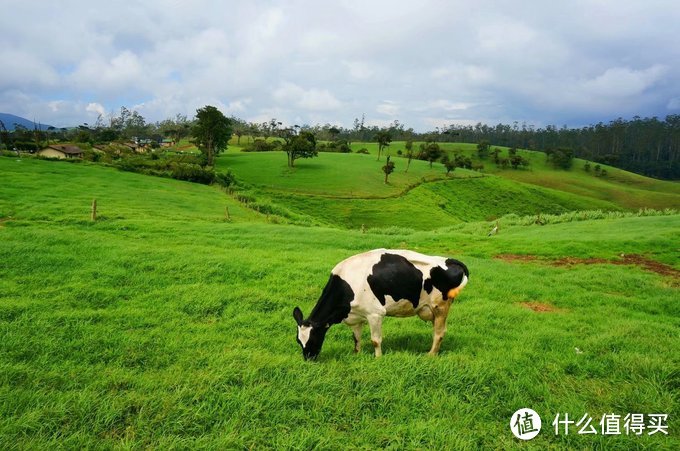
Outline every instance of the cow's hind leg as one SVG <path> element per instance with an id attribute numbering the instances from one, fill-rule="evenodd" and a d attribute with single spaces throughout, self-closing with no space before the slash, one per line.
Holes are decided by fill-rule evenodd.
<path id="1" fill-rule="evenodd" d="M 450 301 L 442 301 L 434 306 L 433 311 L 433 341 L 431 349 L 429 352 L 430 355 L 437 355 L 446 332 L 446 322 L 450 305 Z"/>
<path id="2" fill-rule="evenodd" d="M 382 326 L 383 316 L 379 315 L 369 315 L 368 320 L 371 336 L 371 340 L 374 347 L 376 357 L 380 357 L 382 354 L 381 346 L 382 338 Z"/>
<path id="3" fill-rule="evenodd" d="M 354 342 L 354 351 L 355 353 L 359 353 L 361 348 L 361 339 L 364 322 L 360 322 L 358 323 L 350 326 L 352 330 L 353 334 Z"/>

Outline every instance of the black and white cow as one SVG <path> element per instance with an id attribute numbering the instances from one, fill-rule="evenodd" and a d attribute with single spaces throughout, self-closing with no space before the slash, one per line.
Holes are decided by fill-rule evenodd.
<path id="1" fill-rule="evenodd" d="M 368 322 L 376 357 L 381 356 L 382 322 L 385 316 L 403 317 L 417 315 L 424 320 L 433 322 L 434 336 L 430 354 L 437 354 L 446 329 L 446 320 L 452 302 L 468 281 L 469 271 L 462 262 L 444 257 L 430 256 L 406 250 L 391 250 L 379 249 L 353 256 L 341 262 L 333 268 L 329 279 L 316 305 L 307 319 L 303 319 L 303 315 L 299 307 L 294 308 L 293 314 L 298 326 L 297 341 L 301 345 L 304 359 L 315 359 L 320 352 L 326 334 L 331 325 L 343 322 L 353 330 L 355 345 L 354 351 L 359 353 L 361 335 L 364 324 Z"/>

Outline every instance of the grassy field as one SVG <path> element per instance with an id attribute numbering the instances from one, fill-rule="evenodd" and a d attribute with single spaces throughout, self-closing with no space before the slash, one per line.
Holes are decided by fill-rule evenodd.
<path id="1" fill-rule="evenodd" d="M 127 173 L 92 165 L 0 158 L 0 447 L 4 449 L 93 448 L 297 448 L 543 449 L 548 448 L 679 449 L 680 317 L 677 251 L 680 247 L 680 215 L 636 217 L 526 226 L 504 226 L 498 235 L 487 238 L 488 222 L 420 231 L 384 227 L 363 233 L 346 229 L 269 224 L 266 217 L 242 206 L 217 188 Z M 354 356 L 350 329 L 333 326 L 317 363 L 304 362 L 295 340 L 294 305 L 309 313 L 335 263 L 352 254 L 377 247 L 404 248 L 462 259 L 471 269 L 470 283 L 449 315 L 449 331 L 438 357 L 425 356 L 431 342 L 431 326 L 414 318 L 386 320 L 384 328 L 383 358 L 375 360 L 368 349 Z M 614 436 L 554 435 L 550 424 L 557 412 L 579 418 L 586 412 L 597 422 L 604 413 L 667 413 L 670 435 Z M 522 407 L 534 408 L 543 418 L 543 430 L 532 442 L 520 443 L 507 428 L 512 412 Z M 473 219 L 497 213 L 462 203 L 451 207 Z M 408 192 L 414 195 L 426 188 L 440 196 L 454 180 L 424 185 Z M 88 221 L 91 198 L 97 197 L 101 214 L 96 224 Z M 503 179 L 492 177 L 460 183 L 500 183 Z M 232 221 L 224 221 L 224 206 L 230 207 Z M 519 208 L 521 200 L 498 199 L 495 203 L 512 202 Z M 524 184 L 516 196 L 532 195 Z"/>
<path id="2" fill-rule="evenodd" d="M 385 160 L 376 161 L 376 143 L 353 143 L 353 149 L 366 147 L 373 155 L 321 153 L 316 158 L 296 161 L 296 168 L 288 168 L 284 152 L 242 153 L 239 146 L 230 146 L 229 150 L 217 159 L 218 170 L 231 170 L 250 196 L 265 204 L 283 208 L 295 221 L 355 229 L 392 226 L 423 230 L 432 229 L 461 222 L 491 220 L 507 214 L 550 214 L 580 210 L 626 210 L 644 208 L 680 208 L 680 189 L 677 183 L 660 181 L 608 167 L 609 177 L 597 177 L 582 170 L 583 161 L 576 160 L 572 171 L 554 170 L 545 160 L 545 154 L 539 152 L 519 151 L 532 162 L 529 170 L 498 169 L 493 162 L 486 161 L 483 173 L 458 168 L 447 177 L 441 164 L 435 163 L 431 169 L 426 161 L 413 160 L 406 173 L 407 160 L 395 154 L 404 146 L 404 142 L 395 142 L 386 151 L 394 156 L 396 168 L 386 185 L 381 168 Z M 473 144 L 443 143 L 442 147 L 451 153 L 460 152 L 474 157 L 477 148 Z"/>

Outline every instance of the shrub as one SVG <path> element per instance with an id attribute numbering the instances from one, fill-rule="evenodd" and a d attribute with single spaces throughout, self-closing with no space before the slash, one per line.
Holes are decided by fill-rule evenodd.
<path id="1" fill-rule="evenodd" d="M 242 150 L 244 152 L 265 152 L 270 151 L 279 150 L 281 146 L 281 142 L 277 141 L 268 142 L 262 139 L 256 139 L 251 143 L 245 146 Z"/>
<path id="2" fill-rule="evenodd" d="M 362 148 L 358 150 L 355 152 L 358 154 L 369 154 L 369 152 L 366 148 Z"/>
<path id="3" fill-rule="evenodd" d="M 211 184 L 215 178 L 215 172 L 211 169 L 207 169 L 195 164 L 179 163 L 173 163 L 170 176 L 176 179 L 205 184 Z"/>
<path id="4" fill-rule="evenodd" d="M 33 152 L 38 150 L 38 147 L 36 143 L 32 142 L 27 142 L 17 141 L 14 146 L 19 150 L 28 151 Z"/>
<path id="5" fill-rule="evenodd" d="M 221 187 L 226 188 L 234 184 L 235 184 L 235 178 L 231 171 L 227 171 L 226 173 L 222 172 L 216 173 L 214 177 L 214 182 L 221 186 Z"/>
<path id="6" fill-rule="evenodd" d="M 333 142 L 317 144 L 316 149 L 320 152 L 348 153 L 351 153 L 351 149 L 347 141 L 341 140 L 333 141 Z"/>

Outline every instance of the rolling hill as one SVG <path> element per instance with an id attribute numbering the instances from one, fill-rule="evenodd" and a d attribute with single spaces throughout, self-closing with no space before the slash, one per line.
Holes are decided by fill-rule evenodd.
<path id="1" fill-rule="evenodd" d="M 583 170 L 583 161 L 577 159 L 570 171 L 553 169 L 547 162 L 544 153 L 520 150 L 520 154 L 532 161 L 528 170 L 499 169 L 487 159 L 483 173 L 458 168 L 447 178 L 442 165 L 413 160 L 406 173 L 407 160 L 397 155 L 404 143 L 396 142 L 388 150 L 396 164 L 396 169 L 385 185 L 381 170 L 384 160 L 376 161 L 375 155 L 320 153 L 317 158 L 296 161 L 296 168 L 287 168 L 285 155 L 281 152 L 243 153 L 238 146 L 230 146 L 229 150 L 218 158 L 218 169 L 232 171 L 241 183 L 240 189 L 250 199 L 265 205 L 272 211 L 287 212 L 297 221 L 306 217 L 311 222 L 350 228 L 395 226 L 425 230 L 462 222 L 492 220 L 511 213 L 523 215 L 553 214 L 579 210 L 636 210 L 642 208 L 680 208 L 680 184 L 673 182 L 660 181 L 606 166 L 608 177 L 598 177 Z M 471 144 L 445 143 L 441 146 L 450 153 L 459 152 L 475 158 L 475 146 Z M 371 153 L 376 151 L 374 143 L 354 143 L 353 148 L 367 148 Z"/>
<path id="2" fill-rule="evenodd" d="M 530 406 L 543 417 L 544 429 L 530 444 L 538 449 L 617 448 L 678 449 L 678 370 L 680 356 L 677 249 L 680 245 L 680 215 L 668 213 L 536 225 L 507 221 L 496 236 L 487 237 L 488 221 L 450 227 L 450 221 L 500 215 L 503 211 L 557 204 L 567 211 L 598 199 L 512 180 L 501 175 L 467 179 L 467 172 L 409 188 L 410 178 L 386 188 L 360 176 L 352 189 L 384 199 L 343 199 L 356 205 L 329 196 L 341 180 L 354 180 L 346 168 L 333 176 L 328 166 L 336 155 L 300 162 L 299 174 L 307 163 L 317 165 L 318 187 L 309 181 L 307 195 L 293 190 L 295 177 L 266 179 L 257 169 L 285 171 L 285 157 L 276 169 L 259 155 L 244 155 L 232 170 L 257 193 L 270 193 L 281 204 L 339 227 L 274 224 L 276 217 L 256 212 L 218 188 L 124 172 L 96 165 L 0 157 L 0 419 L 0 443 L 19 448 L 217 448 L 336 448 L 463 449 L 520 449 L 507 425 L 514 410 Z M 385 320 L 382 359 L 375 359 L 368 348 L 355 356 L 350 330 L 341 325 L 331 327 L 318 362 L 304 362 L 295 339 L 294 306 L 309 314 L 335 262 L 362 251 L 379 247 L 408 249 L 458 258 L 470 268 L 470 282 L 452 308 L 440 356 L 427 357 L 433 327 L 415 318 Z M 588 412 L 597 423 L 603 414 L 668 413 L 670 435 L 555 435 L 549 425 L 557 412 L 578 418 Z M 390 227 L 399 213 L 409 220 L 422 203 L 422 216 L 435 211 L 438 216 L 419 230 Z M 336 219 L 343 207 L 368 216 L 378 226 L 362 232 L 344 227 L 365 219 Z M 359 159 L 355 172 L 379 170 L 379 161 Z M 90 202 L 97 197 L 100 220 L 89 221 Z M 427 165 L 415 165 L 416 180 L 430 175 Z M 654 189 L 630 188 L 673 196 L 651 182 Z M 304 205 L 304 200 L 327 201 L 317 209 Z M 615 196 L 611 208 L 625 208 Z"/>

